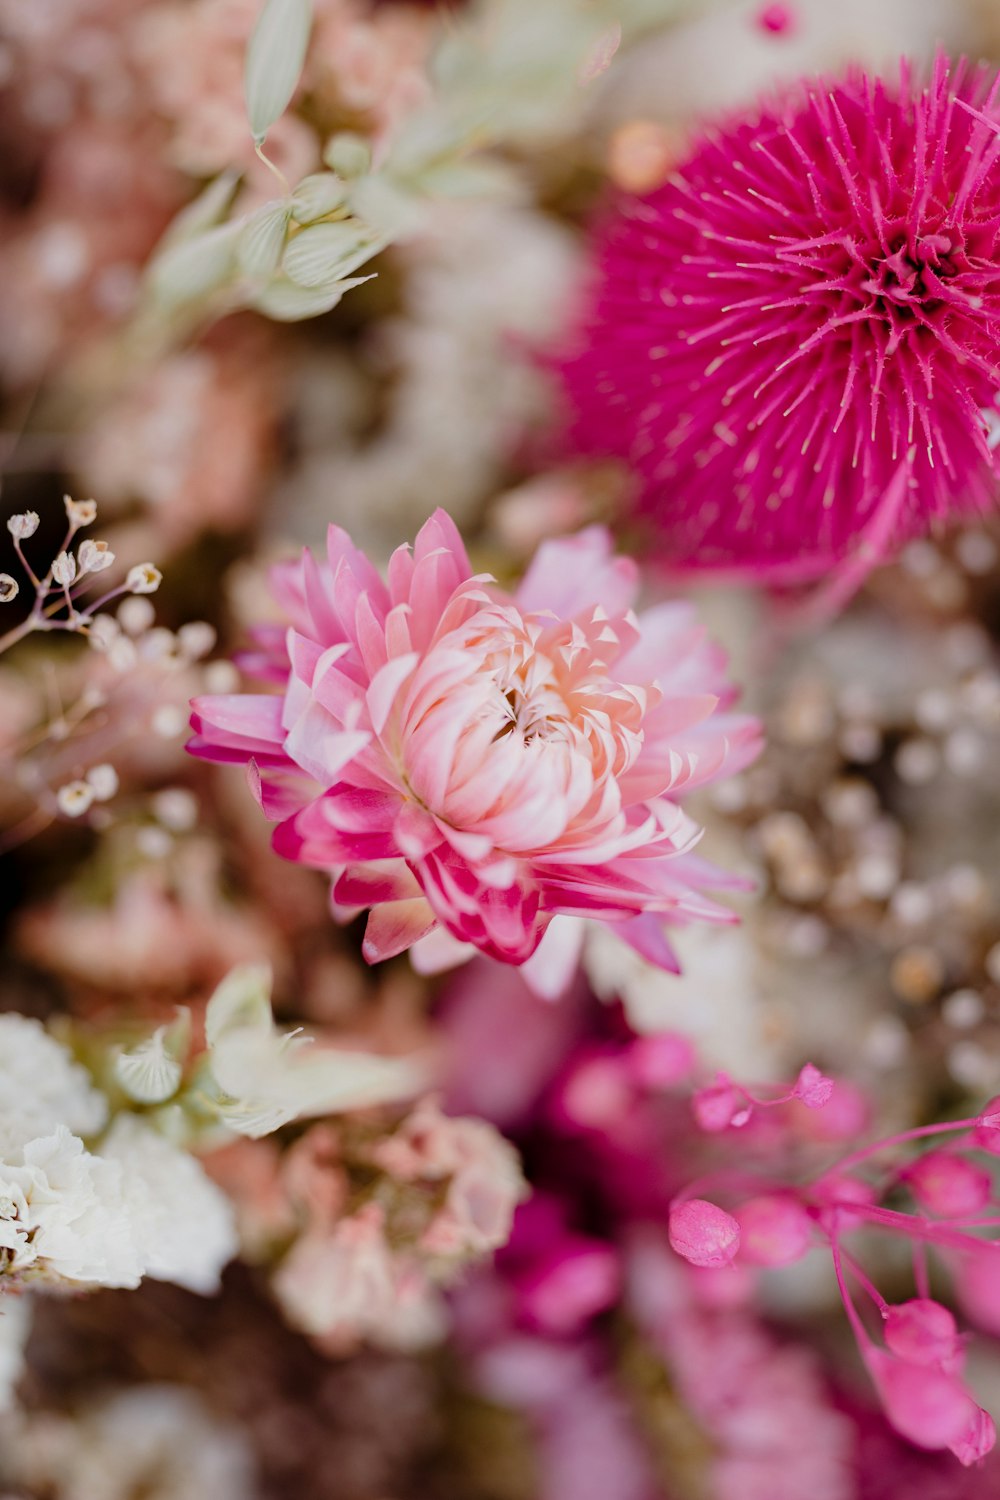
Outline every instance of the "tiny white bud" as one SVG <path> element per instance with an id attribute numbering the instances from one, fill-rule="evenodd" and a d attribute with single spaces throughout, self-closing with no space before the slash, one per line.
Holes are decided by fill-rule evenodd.
<path id="1" fill-rule="evenodd" d="M 54 581 L 61 586 L 69 586 L 75 581 L 77 571 L 76 561 L 72 554 L 63 551 L 58 554 L 53 563 L 51 571 Z"/>
<path id="2" fill-rule="evenodd" d="M 102 802 L 110 800 L 117 792 L 119 788 L 119 777 L 114 767 L 108 763 L 102 763 L 89 770 L 86 776 L 86 780 L 93 792 L 96 799 Z"/>
<path id="3" fill-rule="evenodd" d="M 56 793 L 56 800 L 60 811 L 65 815 L 72 818 L 80 817 L 88 811 L 95 798 L 94 790 L 86 781 L 76 780 L 63 785 Z"/>
<path id="4" fill-rule="evenodd" d="M 81 501 L 75 501 L 70 496 L 64 495 L 64 503 L 68 519 L 74 528 L 88 526 L 96 519 L 97 511 L 96 501 L 92 499 Z"/>
<path id="5" fill-rule="evenodd" d="M 129 570 L 126 580 L 126 586 L 129 592 L 134 595 L 141 595 L 153 593 L 157 590 L 162 580 L 162 575 L 158 569 L 150 563 L 137 564 Z"/>
<path id="6" fill-rule="evenodd" d="M 155 794 L 151 800 L 151 805 L 154 815 L 161 824 L 172 832 L 179 833 L 190 831 L 196 824 L 198 816 L 198 803 L 196 797 L 189 791 L 183 788 L 167 788 Z"/>
<path id="7" fill-rule="evenodd" d="M 168 1053 L 164 1044 L 165 1027 L 161 1027 L 145 1042 L 131 1049 L 118 1053 L 115 1064 L 115 1075 L 123 1090 L 133 1101 L 144 1104 L 163 1103 L 175 1094 L 181 1081 L 182 1065 Z"/>
<path id="8" fill-rule="evenodd" d="M 209 693 L 218 694 L 237 692 L 240 685 L 240 675 L 237 669 L 230 661 L 217 661 L 209 664 L 204 671 L 204 686 Z"/>
<path id="9" fill-rule="evenodd" d="M 332 137 L 327 143 L 323 153 L 323 159 L 326 165 L 342 177 L 351 178 L 363 176 L 371 168 L 371 148 L 364 138 L 352 132 L 340 132 Z"/>
<path id="10" fill-rule="evenodd" d="M 136 847 L 144 857 L 156 860 L 163 859 L 169 855 L 173 847 L 173 840 L 170 834 L 161 827 L 151 826 L 146 826 L 139 829 L 136 834 Z"/>
<path id="11" fill-rule="evenodd" d="M 89 642 L 93 649 L 103 652 L 108 651 L 120 636 L 120 626 L 115 618 L 107 614 L 100 614 L 93 619 L 89 627 Z"/>
<path id="12" fill-rule="evenodd" d="M 181 651 L 186 658 L 192 661 L 204 658 L 213 648 L 216 642 L 217 634 L 213 626 L 203 621 L 194 621 L 181 626 L 177 633 L 177 640 Z"/>
<path id="13" fill-rule="evenodd" d="M 174 633 L 165 627 L 156 627 L 147 631 L 137 643 L 141 658 L 146 661 L 163 662 L 174 656 L 177 643 Z"/>
<path id="14" fill-rule="evenodd" d="M 35 512 L 30 511 L 23 513 L 15 514 L 8 518 L 7 525 L 9 532 L 15 540 L 23 540 L 31 537 L 37 530 L 40 523 L 39 515 Z"/>
<path id="15" fill-rule="evenodd" d="M 0 603 L 7 603 L 13 601 L 17 596 L 19 592 L 19 585 L 16 579 L 12 576 L 6 573 L 0 573 Z"/>
<path id="16" fill-rule="evenodd" d="M 155 618 L 155 609 L 148 599 L 137 597 L 129 597 L 122 602 L 117 611 L 117 621 L 129 636 L 139 636 L 151 626 Z"/>
<path id="17" fill-rule="evenodd" d="M 133 641 L 123 636 L 119 636 L 109 647 L 107 652 L 109 663 L 116 672 L 123 674 L 131 670 L 135 666 L 138 659 L 138 655 Z"/>
<path id="18" fill-rule="evenodd" d="M 154 733 L 163 738 L 174 738 L 182 733 L 186 724 L 186 717 L 182 709 L 176 705 L 164 704 L 155 711 L 151 722 Z"/>
<path id="19" fill-rule="evenodd" d="M 96 573 L 104 570 L 113 564 L 115 556 L 106 542 L 86 539 L 78 547 L 77 560 L 79 574 Z"/>

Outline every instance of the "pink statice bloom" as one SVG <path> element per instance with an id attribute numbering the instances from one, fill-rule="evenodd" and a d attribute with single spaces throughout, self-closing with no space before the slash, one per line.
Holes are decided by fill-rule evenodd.
<path id="1" fill-rule="evenodd" d="M 476 950 L 513 965 L 534 959 L 541 984 L 554 994 L 574 966 L 578 941 L 569 918 L 609 922 L 654 962 L 676 967 L 661 926 L 665 921 L 734 920 L 700 889 L 727 879 L 692 853 L 701 830 L 678 805 L 679 796 L 747 764 L 759 750 L 759 724 L 727 710 L 734 697 L 721 652 L 708 642 L 686 603 L 660 603 L 638 618 L 631 609 L 638 583 L 635 563 L 612 555 L 609 536 L 599 527 L 542 546 L 514 595 L 472 570 L 455 525 L 440 511 L 390 560 L 386 582 L 340 528 L 330 528 L 326 563 L 306 552 L 299 563 L 277 570 L 274 589 L 291 628 L 262 633 L 254 665 L 280 692 L 198 698 L 194 703 L 192 752 L 212 760 L 248 763 L 259 803 L 278 824 L 274 846 L 285 857 L 331 871 L 335 907 L 344 913 L 371 908 L 363 947 L 370 962 L 419 946 L 413 958 L 427 967 L 456 961 Z"/>
<path id="2" fill-rule="evenodd" d="M 1000 169 L 993 75 L 939 58 L 927 83 L 904 66 L 897 83 L 854 70 L 839 80 L 807 81 L 700 135 L 686 161 L 653 193 L 617 203 L 598 232 L 593 295 L 563 366 L 573 447 L 626 459 L 636 475 L 639 509 L 653 522 L 668 561 L 680 566 L 737 569 L 783 584 L 819 579 L 836 567 L 867 567 L 901 541 L 949 518 L 996 503 L 1000 367 Z"/>

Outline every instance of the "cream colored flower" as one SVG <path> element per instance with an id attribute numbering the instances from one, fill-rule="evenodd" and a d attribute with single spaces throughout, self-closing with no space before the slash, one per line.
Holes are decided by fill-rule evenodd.
<path id="1" fill-rule="evenodd" d="M 208 1179 L 198 1161 L 136 1118 L 124 1114 L 117 1118 L 101 1148 L 102 1159 L 120 1168 L 125 1201 L 130 1218 L 131 1234 L 144 1274 L 158 1280 L 170 1281 L 206 1296 L 218 1289 L 221 1270 L 238 1250 L 234 1214 L 227 1197 Z"/>
<path id="2" fill-rule="evenodd" d="M 221 1095 L 220 1116 L 235 1132 L 252 1137 L 264 1136 L 292 1120 L 360 1108 L 409 1096 L 421 1086 L 421 1072 L 413 1062 L 316 1044 L 306 1034 L 280 1032 L 274 1024 L 270 1001 L 271 975 L 268 965 L 244 965 L 232 971 L 217 989 L 208 1006 L 205 1026 L 211 1072 Z"/>

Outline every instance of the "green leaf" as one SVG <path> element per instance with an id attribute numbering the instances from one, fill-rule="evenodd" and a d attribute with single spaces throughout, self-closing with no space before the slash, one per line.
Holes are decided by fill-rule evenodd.
<path id="1" fill-rule="evenodd" d="M 303 68 L 312 22 L 311 0 L 266 0 L 250 40 L 246 57 L 244 86 L 247 114 L 255 142 L 259 145 L 263 142 L 269 129 L 284 112 L 293 96 Z"/>

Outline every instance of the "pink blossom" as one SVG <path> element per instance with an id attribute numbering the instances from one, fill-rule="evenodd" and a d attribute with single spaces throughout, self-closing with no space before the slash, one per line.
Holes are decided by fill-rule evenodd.
<path id="1" fill-rule="evenodd" d="M 628 1065 L 633 1077 L 642 1089 L 657 1090 L 674 1086 L 688 1077 L 695 1067 L 695 1050 L 690 1040 L 683 1035 L 667 1032 L 640 1038 L 629 1048 Z"/>
<path id="2" fill-rule="evenodd" d="M 784 1266 L 799 1260 L 809 1248 L 812 1236 L 813 1222 L 805 1208 L 792 1195 L 764 1195 L 746 1200 L 737 1211 L 736 1217 L 740 1230 L 740 1256 L 743 1261 L 762 1266 Z"/>
<path id="3" fill-rule="evenodd" d="M 738 1128 L 747 1123 L 751 1116 L 752 1108 L 747 1102 L 744 1092 L 733 1085 L 725 1074 L 720 1073 L 715 1083 L 698 1089 L 692 1099 L 692 1109 L 699 1128 L 709 1133 L 723 1132 L 732 1126 Z"/>
<path id="4" fill-rule="evenodd" d="M 938 59 L 927 87 L 904 66 L 897 86 L 855 70 L 839 81 L 808 82 L 700 136 L 686 162 L 648 197 L 620 202 L 599 235 L 594 303 L 564 372 L 577 448 L 626 458 L 636 474 L 640 509 L 657 527 L 668 559 L 681 565 L 746 569 L 783 583 L 818 578 L 849 557 L 869 565 L 900 540 L 995 501 L 996 463 L 989 439 L 1000 363 L 1000 292 L 994 274 L 1000 228 L 1000 172 L 990 112 L 997 92 L 991 75 Z"/>
<path id="5" fill-rule="evenodd" d="M 995 1336 L 1000 1338 L 1000 1245 L 994 1242 L 970 1248 L 955 1259 L 955 1284 L 961 1304 L 968 1316 L 981 1328 Z"/>
<path id="6" fill-rule="evenodd" d="M 886 1345 L 892 1353 L 911 1363 L 920 1364 L 952 1365 L 961 1352 L 954 1316 L 941 1304 L 925 1297 L 886 1308 L 884 1326 Z"/>
<path id="7" fill-rule="evenodd" d="M 795 15 L 793 10 L 790 6 L 783 4 L 767 4 L 756 15 L 756 24 L 760 30 L 777 35 L 786 33 L 795 28 Z"/>
<path id="8" fill-rule="evenodd" d="M 995 1423 L 988 1413 L 976 1405 L 970 1416 L 968 1424 L 960 1436 L 949 1445 L 951 1450 L 965 1467 L 977 1464 L 993 1450 L 997 1436 Z"/>
<path id="9" fill-rule="evenodd" d="M 678 806 L 678 796 L 748 763 L 759 747 L 757 721 L 722 711 L 733 697 L 719 652 L 706 642 L 687 605 L 661 604 L 638 619 L 630 610 L 637 583 L 635 564 L 611 557 L 609 536 L 599 527 L 542 547 L 514 596 L 485 575 L 473 575 L 455 525 L 440 511 L 423 526 L 414 546 L 393 553 L 386 583 L 338 527 L 330 528 L 326 566 L 311 557 L 278 572 L 274 588 L 291 623 L 285 649 L 280 632 L 263 632 L 255 666 L 283 689 L 280 695 L 246 694 L 194 700 L 192 752 L 213 760 L 247 762 L 263 811 L 278 823 L 274 847 L 288 858 L 332 870 L 334 905 L 344 911 L 371 908 L 363 949 L 370 962 L 388 958 L 425 940 L 413 957 L 425 967 L 456 961 L 476 948 L 507 963 L 524 964 L 550 934 L 538 964 L 557 958 L 563 979 L 546 972 L 546 992 L 556 992 L 574 964 L 577 945 L 556 918 L 589 918 L 608 922 L 653 962 L 675 965 L 661 926 L 665 920 L 733 920 L 701 892 L 717 875 L 691 853 L 699 829 Z"/>
<path id="10" fill-rule="evenodd" d="M 923 1209 L 946 1219 L 978 1214 L 989 1202 L 992 1191 L 992 1175 L 984 1168 L 964 1157 L 944 1151 L 930 1151 L 919 1158 L 905 1171 L 904 1180 Z"/>
<path id="11" fill-rule="evenodd" d="M 903 1435 L 917 1446 L 931 1450 L 951 1447 L 966 1437 L 973 1422 L 976 1408 L 959 1378 L 936 1367 L 913 1363 L 873 1348 L 866 1351 L 865 1359 L 889 1421 Z"/>
<path id="12" fill-rule="evenodd" d="M 825 1076 L 812 1064 L 806 1064 L 801 1070 L 791 1095 L 800 1101 L 809 1109 L 821 1109 L 830 1101 L 834 1087 L 833 1080 Z"/>
<path id="13" fill-rule="evenodd" d="M 372 1156 L 381 1168 L 401 1181 L 448 1179 L 444 1202 L 422 1235 L 419 1247 L 429 1255 L 453 1256 L 481 1254 L 498 1248 L 509 1239 L 515 1207 L 526 1191 L 516 1152 L 490 1124 L 473 1118 L 455 1118 L 444 1115 L 433 1098 L 422 1100 L 393 1135 L 378 1144 Z"/>
<path id="14" fill-rule="evenodd" d="M 647 1337 L 662 1351 L 685 1407 L 712 1441 L 711 1473 L 704 1491 L 719 1500 L 853 1500 L 856 1490 L 852 1474 L 853 1432 L 844 1415 L 835 1410 L 824 1388 L 815 1355 L 804 1347 L 777 1343 L 748 1308 L 704 1304 L 702 1291 L 704 1272 L 692 1272 L 667 1257 L 659 1244 L 639 1239 L 629 1262 L 630 1305 Z"/>
<path id="15" fill-rule="evenodd" d="M 740 1226 L 737 1220 L 713 1203 L 700 1199 L 689 1199 L 671 1207 L 669 1221 L 669 1241 L 675 1252 L 693 1265 L 701 1267 L 720 1267 L 732 1261 L 740 1246 Z"/>
<path id="16" fill-rule="evenodd" d="M 618 1255 L 612 1247 L 598 1240 L 579 1235 L 565 1234 L 518 1280 L 517 1287 L 521 1318 L 531 1326 L 550 1334 L 563 1335 L 575 1331 L 596 1315 L 614 1304 L 620 1289 L 621 1275 Z"/>

